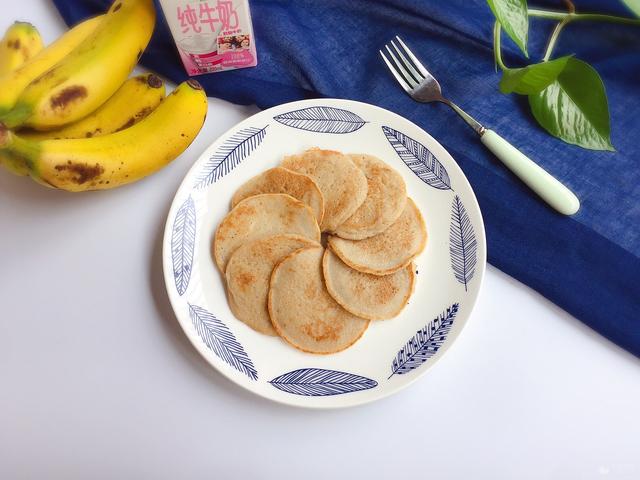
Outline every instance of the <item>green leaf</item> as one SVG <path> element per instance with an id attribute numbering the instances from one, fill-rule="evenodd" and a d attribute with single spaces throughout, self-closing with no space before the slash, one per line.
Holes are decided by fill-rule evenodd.
<path id="1" fill-rule="evenodd" d="M 486 0 L 494 15 L 505 31 L 521 50 L 528 59 L 527 45 L 528 33 L 528 23 L 527 0 Z"/>
<path id="2" fill-rule="evenodd" d="M 566 56 L 557 59 L 532 65 L 522 68 L 507 69 L 503 71 L 503 75 L 500 84 L 500 91 L 505 94 L 514 92 L 518 94 L 526 95 L 540 92 L 553 82 L 560 74 L 564 69 L 570 56 Z"/>
<path id="3" fill-rule="evenodd" d="M 640 17 L 640 0 L 624 0 L 622 1 L 626 4 L 629 9 L 635 13 L 635 15 Z"/>
<path id="4" fill-rule="evenodd" d="M 538 123 L 550 133 L 568 143 L 595 150 L 605 150 L 614 151 L 610 138 L 610 125 L 607 98 L 603 83 L 597 72 L 588 64 L 574 58 L 569 58 L 564 69 L 552 83 L 539 93 L 529 95 L 529 102 L 532 112 Z"/>

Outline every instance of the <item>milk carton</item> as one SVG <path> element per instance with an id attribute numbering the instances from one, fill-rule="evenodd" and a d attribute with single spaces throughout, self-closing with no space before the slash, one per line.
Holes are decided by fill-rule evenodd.
<path id="1" fill-rule="evenodd" d="M 186 70 L 189 75 L 195 75 L 251 67 L 257 65 L 256 49 L 251 20 L 248 0 L 159 0 Z"/>

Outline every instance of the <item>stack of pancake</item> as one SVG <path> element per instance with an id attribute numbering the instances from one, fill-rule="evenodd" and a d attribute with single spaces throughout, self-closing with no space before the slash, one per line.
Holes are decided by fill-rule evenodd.
<path id="1" fill-rule="evenodd" d="M 219 225 L 214 237 L 213 256 L 226 281 L 229 305 L 236 317 L 258 332 L 269 335 L 278 335 L 295 347 L 306 352 L 322 354 L 334 353 L 350 347 L 362 336 L 372 320 L 384 320 L 397 316 L 407 303 L 413 291 L 415 272 L 413 260 L 426 246 L 427 234 L 422 215 L 412 200 L 407 197 L 404 181 L 396 171 L 374 156 L 361 154 L 347 154 L 314 148 L 299 154 L 285 157 L 280 166 L 263 172 L 240 187 L 231 200 L 232 209 Z"/>

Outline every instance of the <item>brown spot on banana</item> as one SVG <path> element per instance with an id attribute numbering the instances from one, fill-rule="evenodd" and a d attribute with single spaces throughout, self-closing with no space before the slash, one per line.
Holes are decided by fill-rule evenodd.
<path id="1" fill-rule="evenodd" d="M 136 118 L 137 117 L 131 117 L 128 121 L 116 130 L 114 131 L 117 132 L 118 132 L 126 129 L 134 125 Z"/>
<path id="2" fill-rule="evenodd" d="M 122 6 L 122 4 L 121 3 L 117 3 L 114 7 L 112 11 L 114 13 L 118 11 Z"/>
<path id="3" fill-rule="evenodd" d="M 144 107 L 139 111 L 132 117 L 127 120 L 122 126 L 115 130 L 115 133 L 129 128 L 135 124 L 140 120 L 148 116 L 153 110 L 149 107 Z"/>
<path id="4" fill-rule="evenodd" d="M 152 108 L 150 107 L 145 107 L 140 110 L 140 111 L 136 113 L 135 118 L 137 121 L 146 117 L 152 112 Z"/>
<path id="5" fill-rule="evenodd" d="M 60 173 L 61 177 L 59 177 L 60 180 L 72 182 L 81 185 L 89 181 L 95 180 L 98 177 L 104 173 L 104 169 L 100 164 L 90 165 L 86 163 L 76 163 L 68 160 L 67 164 L 59 164 L 54 167 L 56 171 Z"/>
<path id="6" fill-rule="evenodd" d="M 195 90 L 203 90 L 203 88 L 201 84 L 196 80 L 192 79 L 188 79 L 186 83 Z"/>
<path id="7" fill-rule="evenodd" d="M 21 43 L 19 39 L 15 39 L 14 41 L 8 41 L 7 46 L 12 49 L 19 50 L 21 46 Z"/>
<path id="8" fill-rule="evenodd" d="M 86 86 L 75 85 L 67 87 L 57 94 L 50 99 L 50 105 L 53 110 L 63 110 L 70 104 L 77 100 L 87 97 L 88 93 Z"/>
<path id="9" fill-rule="evenodd" d="M 99 135 L 100 134 L 102 130 L 98 127 L 92 131 L 87 131 L 85 134 L 85 138 L 91 138 L 95 135 Z"/>
<path id="10" fill-rule="evenodd" d="M 151 74 L 147 79 L 147 83 L 150 87 L 155 88 L 161 88 L 163 85 L 163 80 L 155 74 Z"/>

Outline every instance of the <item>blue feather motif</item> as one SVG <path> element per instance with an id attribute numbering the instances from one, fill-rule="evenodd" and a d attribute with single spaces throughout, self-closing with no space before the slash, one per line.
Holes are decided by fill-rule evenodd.
<path id="1" fill-rule="evenodd" d="M 181 296 L 186 292 L 190 279 L 192 269 L 196 232 L 196 217 L 194 201 L 190 195 L 178 210 L 173 225 L 171 241 L 171 249 L 174 279 L 177 291 Z"/>
<path id="2" fill-rule="evenodd" d="M 234 368 L 242 372 L 252 379 L 257 381 L 258 375 L 256 369 L 251 360 L 233 334 L 225 324 L 203 308 L 195 305 L 189 304 L 189 313 L 193 324 L 198 334 L 207 346 L 219 357 Z"/>
<path id="3" fill-rule="evenodd" d="M 392 364 L 392 371 L 389 379 L 395 374 L 401 375 L 409 372 L 423 364 L 437 352 L 446 339 L 451 329 L 459 308 L 459 303 L 455 303 L 436 318 L 430 322 L 422 329 L 415 334 L 398 353 Z"/>
<path id="4" fill-rule="evenodd" d="M 474 274 L 477 261 L 477 242 L 474 230 L 465 208 L 457 194 L 452 202 L 452 208 L 450 230 L 450 255 L 452 268 L 456 279 L 465 286 L 465 291 Z"/>
<path id="5" fill-rule="evenodd" d="M 331 370 L 312 368 L 300 369 L 289 372 L 275 378 L 269 382 L 276 388 L 285 392 L 297 395 L 308 396 L 328 396 L 349 393 L 373 388 L 378 385 L 376 381 L 365 377 L 349 373 Z"/>
<path id="6" fill-rule="evenodd" d="M 404 162 L 422 181 L 428 185 L 438 189 L 445 190 L 451 189 L 451 181 L 445 168 L 437 159 L 424 145 L 400 132 L 389 127 L 383 126 L 382 129 L 387 139 L 398 155 Z"/>
<path id="7" fill-rule="evenodd" d="M 231 171 L 258 147 L 264 138 L 268 125 L 260 129 L 252 127 L 243 129 L 235 133 L 230 137 L 220 146 L 216 152 L 205 164 L 197 178 L 193 188 L 203 188 L 217 181 Z"/>
<path id="8" fill-rule="evenodd" d="M 274 116 L 274 120 L 285 125 L 298 129 L 320 133 L 344 134 L 353 132 L 359 129 L 367 122 L 357 115 L 349 111 L 338 108 L 323 106 L 316 106 L 293 111 Z"/>

